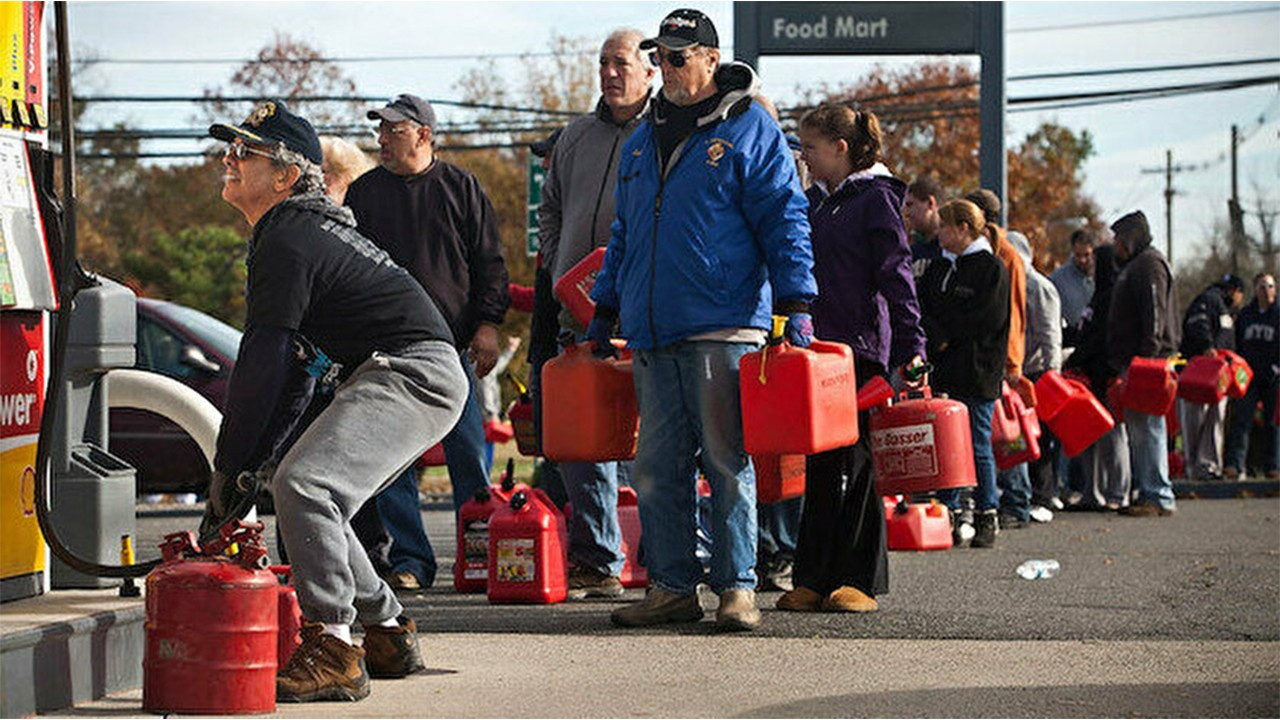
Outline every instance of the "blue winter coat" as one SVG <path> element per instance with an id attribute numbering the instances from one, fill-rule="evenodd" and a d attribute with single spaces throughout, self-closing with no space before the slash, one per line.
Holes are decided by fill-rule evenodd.
<path id="1" fill-rule="evenodd" d="M 775 300 L 810 300 L 816 295 L 806 204 L 792 154 L 777 123 L 750 97 L 755 86 L 754 72 L 743 63 L 722 67 L 715 80 L 725 96 L 715 111 L 699 120 L 698 129 L 678 146 L 662 178 L 652 112 L 624 144 L 615 195 L 617 212 L 603 266 L 596 279 L 592 295 L 599 307 L 618 309 L 622 333 L 631 348 L 648 349 L 665 346 L 694 335 L 731 328 L 768 328 Z"/>

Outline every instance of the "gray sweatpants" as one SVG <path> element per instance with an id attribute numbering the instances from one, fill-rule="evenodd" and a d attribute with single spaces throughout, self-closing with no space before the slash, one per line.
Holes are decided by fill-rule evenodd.
<path id="1" fill-rule="evenodd" d="M 1217 403 L 1209 404 L 1194 403 L 1179 399 L 1179 417 L 1182 428 L 1183 447 L 1187 478 L 1194 480 L 1215 479 L 1222 472 L 1222 458 L 1225 429 L 1225 413 L 1228 399 L 1224 398 Z"/>
<path id="2" fill-rule="evenodd" d="M 368 626 L 400 615 L 403 608 L 375 570 L 348 523 L 362 505 L 409 466 L 424 450 L 440 441 L 456 424 L 468 394 L 468 383 L 455 348 L 448 342 L 419 343 L 392 356 L 376 352 L 339 386 L 330 405 L 311 424 L 283 458 L 272 480 L 277 519 L 292 566 L 292 576 L 303 615 L 311 622 L 351 624 L 355 619 Z"/>

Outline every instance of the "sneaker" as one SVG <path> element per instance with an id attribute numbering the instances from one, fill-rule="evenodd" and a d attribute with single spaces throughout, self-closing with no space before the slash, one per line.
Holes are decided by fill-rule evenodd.
<path id="1" fill-rule="evenodd" d="M 1137 503 L 1121 510 L 1121 514 L 1132 517 L 1164 517 L 1173 515 L 1176 511 L 1176 508 L 1166 508 L 1154 503 Z"/>
<path id="2" fill-rule="evenodd" d="M 402 616 L 397 618 L 398 626 L 394 628 L 378 626 L 366 627 L 362 647 L 370 676 L 377 679 L 392 678 L 401 678 L 423 670 L 425 666 L 420 654 L 416 629 L 416 625 L 412 619 Z"/>
<path id="3" fill-rule="evenodd" d="M 648 591 L 644 599 L 613 611 L 610 616 L 613 623 L 625 627 L 637 627 L 669 623 L 698 622 L 705 616 L 696 592 L 689 595 L 681 595 L 653 586 Z"/>
<path id="4" fill-rule="evenodd" d="M 811 589 L 801 586 L 783 594 L 777 601 L 775 606 L 778 610 L 800 612 L 817 612 L 821 610 L 824 599 L 822 595 Z"/>
<path id="5" fill-rule="evenodd" d="M 370 681 L 364 660 L 365 652 L 361 648 L 353 646 L 334 636 L 323 632 L 323 624 L 309 623 L 302 628 L 302 642 L 284 667 L 278 671 L 276 682 L 276 702 L 355 701 L 368 697 L 370 690 Z"/>
<path id="6" fill-rule="evenodd" d="M 1050 502 L 1052 506 L 1052 510 L 1059 511 L 1063 510 L 1065 506 L 1061 498 L 1054 496 L 1056 497 L 1051 498 Z"/>
<path id="7" fill-rule="evenodd" d="M 1231 481 L 1236 481 L 1241 479 L 1241 472 L 1236 467 L 1228 465 L 1223 468 L 1223 475 L 1226 480 Z"/>
<path id="8" fill-rule="evenodd" d="M 626 591 L 618 577 L 605 574 L 584 566 L 575 566 L 569 571 L 567 581 L 568 588 L 567 595 L 568 599 L 577 600 L 592 597 L 615 598 L 620 596 Z"/>
<path id="9" fill-rule="evenodd" d="M 834 591 L 822 602 L 821 610 L 829 612 L 839 612 L 862 613 L 877 612 L 878 604 L 876 600 L 855 587 L 849 586 L 842 586 Z"/>
<path id="10" fill-rule="evenodd" d="M 1022 529 L 1030 522 L 1015 515 L 1004 513 L 999 513 L 998 518 L 998 524 L 1000 528 L 1012 530 L 1013 529 Z"/>
<path id="11" fill-rule="evenodd" d="M 975 534 L 969 545 L 973 548 L 986 548 L 993 547 L 1000 528 L 1000 524 L 996 510 L 992 509 L 977 513 L 975 519 Z"/>
<path id="12" fill-rule="evenodd" d="M 720 602 L 716 614 L 716 624 L 721 630 L 736 631 L 747 631 L 756 629 L 760 624 L 762 617 L 760 610 L 756 606 L 755 591 L 748 589 L 727 590 L 720 594 Z"/>
<path id="13" fill-rule="evenodd" d="M 793 562 L 784 558 L 776 558 L 760 566 L 760 577 L 757 587 L 757 591 L 781 591 L 788 592 L 794 589 L 792 577 L 793 573 Z"/>
<path id="14" fill-rule="evenodd" d="M 1052 511 L 1047 507 L 1038 505 L 1032 507 L 1029 513 L 1030 520 L 1037 523 L 1048 523 L 1052 521 L 1054 516 Z"/>
<path id="15" fill-rule="evenodd" d="M 968 510 L 950 510 L 953 546 L 958 548 L 965 542 L 969 542 L 975 535 L 972 512 Z"/>
<path id="16" fill-rule="evenodd" d="M 416 576 L 411 571 L 395 571 L 387 580 L 390 587 L 397 592 L 405 591 L 409 592 L 423 590 L 422 584 Z"/>

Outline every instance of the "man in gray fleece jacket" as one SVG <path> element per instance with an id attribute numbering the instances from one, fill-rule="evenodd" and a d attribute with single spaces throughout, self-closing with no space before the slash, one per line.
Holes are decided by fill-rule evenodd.
<path id="1" fill-rule="evenodd" d="M 655 69 L 638 45 L 645 36 L 638 30 L 622 29 L 612 32 L 602 45 L 599 58 L 601 97 L 594 112 L 571 120 L 555 144 L 538 213 L 543 264 L 556 282 L 597 247 L 607 246 L 615 214 L 614 192 L 622 146 L 647 111 Z M 569 559 L 574 566 L 568 577 L 570 599 L 592 596 L 615 597 L 624 592 L 618 578 L 624 564 L 617 513 L 618 463 L 581 463 L 563 463 L 559 467 L 574 514 L 569 520 Z M 560 327 L 581 339 L 585 330 L 566 310 L 560 313 Z"/>

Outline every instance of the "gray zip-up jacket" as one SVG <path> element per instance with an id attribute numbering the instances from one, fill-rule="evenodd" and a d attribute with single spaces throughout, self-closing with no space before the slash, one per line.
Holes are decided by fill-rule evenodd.
<path id="1" fill-rule="evenodd" d="M 1021 232 L 1009 231 L 1006 236 L 1023 261 L 1026 269 L 1026 308 L 1025 353 L 1023 364 L 1023 374 L 1034 378 L 1049 370 L 1062 370 L 1062 327 L 1063 323 L 1060 295 L 1054 283 L 1033 267 L 1029 242 Z"/>
<path id="2" fill-rule="evenodd" d="M 548 172 L 544 181 L 541 204 L 538 210 L 540 244 L 543 265 L 551 274 L 553 282 L 557 281 L 594 249 L 608 245 L 611 225 L 615 217 L 615 189 L 622 146 L 648 112 L 648 103 L 631 119 L 620 125 L 614 122 L 609 106 L 601 98 L 594 112 L 574 119 L 568 124 L 555 146 Z M 583 332 L 566 309 L 560 315 L 560 326 Z"/>

